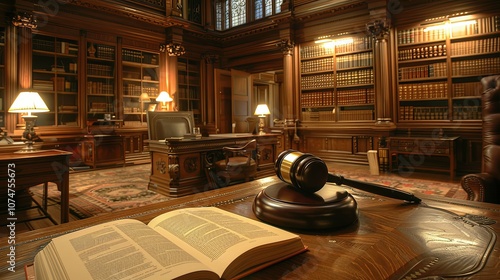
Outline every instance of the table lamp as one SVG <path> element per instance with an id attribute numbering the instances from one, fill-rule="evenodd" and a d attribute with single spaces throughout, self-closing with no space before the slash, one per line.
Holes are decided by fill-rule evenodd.
<path id="1" fill-rule="evenodd" d="M 261 135 L 265 134 L 264 129 L 265 125 L 265 121 L 266 115 L 270 115 L 270 111 L 267 105 L 265 104 L 259 104 L 256 108 L 255 113 L 253 114 L 258 115 L 259 119 L 259 135 Z"/>
<path id="2" fill-rule="evenodd" d="M 167 111 L 167 104 L 165 103 L 170 102 L 174 100 L 170 97 L 170 96 L 168 92 L 164 91 L 162 91 L 156 99 L 157 100 L 155 101 L 162 102 L 162 106 L 161 107 L 162 111 Z"/>
<path id="3" fill-rule="evenodd" d="M 26 146 L 18 152 L 32 152 L 38 150 L 33 147 L 33 142 L 40 138 L 36 134 L 34 128 L 37 117 L 31 113 L 44 112 L 48 112 L 49 110 L 47 106 L 37 92 L 24 91 L 26 92 L 20 92 L 8 111 L 10 113 L 26 113 L 28 114 L 21 117 L 25 120 L 26 125 L 23 134 L 23 138 Z"/>

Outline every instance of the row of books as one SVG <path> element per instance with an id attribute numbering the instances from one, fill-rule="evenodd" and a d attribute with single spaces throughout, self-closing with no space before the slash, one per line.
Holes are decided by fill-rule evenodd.
<path id="1" fill-rule="evenodd" d="M 142 89 L 142 93 L 146 93 L 151 97 L 157 97 L 159 94 L 159 88 L 157 87 L 143 87 Z"/>
<path id="2" fill-rule="evenodd" d="M 483 89 L 481 82 L 477 81 L 479 82 L 456 83 L 452 84 L 453 93 L 453 97 L 457 97 L 476 96 L 481 96 Z"/>
<path id="3" fill-rule="evenodd" d="M 77 55 L 78 53 L 78 46 L 76 42 L 71 41 L 59 41 L 49 40 L 38 38 L 33 38 L 33 42 L 32 44 L 33 50 L 60 53 L 66 54 Z"/>
<path id="4" fill-rule="evenodd" d="M 334 74 L 332 73 L 326 73 L 322 74 L 314 75 L 302 76 L 301 79 L 301 88 L 304 89 L 324 88 L 329 87 L 333 87 L 334 85 Z"/>
<path id="5" fill-rule="evenodd" d="M 330 56 L 334 54 L 334 49 L 332 48 L 326 48 L 321 44 L 313 44 L 315 45 L 302 46 L 300 50 L 300 55 L 302 59 L 312 58 L 317 57 L 326 56 Z"/>
<path id="6" fill-rule="evenodd" d="M 447 55 L 446 48 L 446 44 L 436 44 L 436 45 L 421 47 L 417 47 L 406 49 L 402 49 L 398 51 L 398 60 L 400 61 L 420 59 L 439 57 L 445 56 Z"/>
<path id="7" fill-rule="evenodd" d="M 421 83 L 407 84 L 400 84 L 398 88 L 398 94 L 399 100 L 414 100 L 429 99 L 448 98 L 448 85 L 446 81 L 442 82 Z"/>
<path id="8" fill-rule="evenodd" d="M 467 120 L 482 119 L 482 111 L 481 113 L 482 108 L 480 105 L 472 106 L 464 106 L 454 105 L 453 107 L 453 111 L 452 118 L 455 120 Z"/>
<path id="9" fill-rule="evenodd" d="M 143 56 L 141 51 L 131 50 L 126 49 L 122 49 L 122 59 L 125 61 L 141 63 L 142 62 L 144 57 Z"/>
<path id="10" fill-rule="evenodd" d="M 106 95 L 114 95 L 114 89 L 113 84 L 109 84 L 102 82 L 92 81 L 88 81 L 87 84 L 87 94 L 94 94 L 101 95 L 99 94 Z"/>
<path id="11" fill-rule="evenodd" d="M 335 101 L 334 100 L 334 92 L 332 91 L 320 91 L 316 92 L 310 92 L 301 94 L 300 102 L 302 107 L 310 107 L 329 106 L 333 106 Z"/>
<path id="12" fill-rule="evenodd" d="M 451 24 L 451 33 L 452 37 L 459 37 L 471 35 L 482 34 L 500 31 L 500 16 L 496 15 L 498 16 L 494 16 L 476 19 L 475 23 L 467 24 L 460 24 L 460 21 L 456 24 Z"/>
<path id="13" fill-rule="evenodd" d="M 115 59 L 115 48 L 112 46 L 98 44 L 95 45 L 96 53 L 96 57 L 99 58 L 113 60 Z"/>
<path id="14" fill-rule="evenodd" d="M 337 40 L 335 44 L 335 53 L 340 54 L 338 53 L 343 53 L 359 51 L 368 50 L 372 49 L 372 44 L 373 42 L 371 37 L 366 36 L 364 37 L 354 37 L 352 38 L 352 42 L 348 42 L 350 38 Z"/>
<path id="15" fill-rule="evenodd" d="M 373 84 L 374 80 L 373 69 L 369 68 L 371 69 L 362 69 L 353 71 L 339 72 L 337 74 L 337 85 L 340 86 L 352 85 L 363 84 Z"/>
<path id="16" fill-rule="evenodd" d="M 429 30 L 423 27 L 417 27 L 404 30 L 398 30 L 397 37 L 398 45 L 410 44 L 417 43 L 434 41 L 445 40 L 447 36 L 445 29 L 433 29 Z"/>
<path id="17" fill-rule="evenodd" d="M 448 112 L 448 107 L 430 106 L 426 107 L 414 106 L 400 106 L 400 120 L 449 120 Z"/>
<path id="18" fill-rule="evenodd" d="M 141 112 L 141 109 L 138 107 L 123 107 L 124 114 L 125 113 L 137 113 Z"/>
<path id="19" fill-rule="evenodd" d="M 489 38 L 468 41 L 456 42 L 451 43 L 451 49 L 450 53 L 452 56 L 467 55 L 471 55 L 487 53 L 499 52 L 500 48 L 500 37 L 495 37 Z"/>
<path id="20" fill-rule="evenodd" d="M 441 40 L 445 40 L 449 33 L 451 37 L 460 37 L 469 35 L 484 34 L 500 31 L 500 16 L 490 16 L 492 17 L 479 18 L 475 20 L 475 23 L 465 24 L 459 22 L 455 23 L 451 23 L 445 22 L 438 24 L 425 27 L 421 26 L 398 31 L 397 36 L 398 45 L 417 43 Z M 451 25 L 451 30 L 447 27 Z"/>
<path id="21" fill-rule="evenodd" d="M 365 104 L 373 104 L 375 101 L 375 94 L 373 88 L 367 88 L 365 89 L 342 90 L 337 91 L 337 103 L 340 105 L 344 105 Z"/>
<path id="22" fill-rule="evenodd" d="M 58 111 L 62 113 L 73 113 L 78 112 L 78 106 L 74 105 L 62 105 L 58 106 Z"/>
<path id="23" fill-rule="evenodd" d="M 89 112 L 112 112 L 113 110 L 113 104 L 109 103 L 101 102 L 91 102 L 90 105 Z"/>
<path id="24" fill-rule="evenodd" d="M 101 64 L 88 63 L 87 66 L 87 74 L 90 75 L 103 76 L 112 77 L 113 75 L 113 67 L 109 65 Z"/>
<path id="25" fill-rule="evenodd" d="M 341 121 L 347 121 L 366 120 L 374 120 L 374 114 L 375 114 L 374 110 L 340 110 L 339 113 L 338 120 Z"/>
<path id="26" fill-rule="evenodd" d="M 142 88 L 140 85 L 132 84 L 131 85 L 130 83 L 123 86 L 124 95 L 135 96 L 140 96 L 142 93 Z"/>
<path id="27" fill-rule="evenodd" d="M 178 80 L 179 84 L 200 85 L 200 81 L 199 76 L 188 75 L 184 75 L 180 74 L 178 76 Z"/>
<path id="28" fill-rule="evenodd" d="M 301 64 L 301 72 L 304 73 L 314 72 L 323 71 L 329 71 L 329 70 L 333 71 L 333 65 L 334 61 L 333 57 L 329 57 L 327 58 L 318 59 L 314 60 L 302 61 Z"/>
<path id="29" fill-rule="evenodd" d="M 398 70 L 399 80 L 406 80 L 423 78 L 436 77 L 447 77 L 447 66 L 445 62 L 440 62 L 438 63 L 434 63 L 426 65 L 406 67 L 400 67 Z"/>
<path id="30" fill-rule="evenodd" d="M 337 64 L 336 64 L 338 69 L 344 69 L 358 67 L 365 67 L 372 66 L 373 64 L 373 53 L 371 52 L 361 52 L 363 53 L 348 54 L 350 55 L 341 56 L 337 56 L 336 59 Z"/>
<path id="31" fill-rule="evenodd" d="M 331 112 L 333 111 L 303 111 L 302 114 L 302 120 L 307 121 L 335 121 L 335 115 Z"/>
<path id="32" fill-rule="evenodd" d="M 452 61 L 452 73 L 454 76 L 461 75 L 484 75 L 485 73 L 494 74 L 498 74 L 500 70 L 500 57 L 495 57 L 485 58 L 469 60 Z"/>

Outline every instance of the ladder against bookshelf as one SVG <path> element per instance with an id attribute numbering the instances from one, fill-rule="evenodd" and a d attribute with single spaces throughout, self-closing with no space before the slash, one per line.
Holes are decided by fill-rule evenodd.
<path id="1" fill-rule="evenodd" d="M 136 127 L 146 127 L 146 123 L 145 104 L 149 104 L 150 101 L 155 99 L 159 94 L 159 54 L 126 48 L 122 48 L 122 87 L 123 117 L 123 128 Z M 141 96 L 143 93 L 148 94 L 147 98 Z"/>
<path id="2" fill-rule="evenodd" d="M 458 21 L 451 18 L 446 21 L 424 27 L 414 26 L 397 30 L 398 54 L 398 91 L 399 121 L 443 120 L 448 121 L 481 120 L 481 100 L 482 86 L 480 82 L 481 78 L 489 75 L 500 74 L 500 16 L 477 17 L 472 15 L 465 21 Z"/>
<path id="3" fill-rule="evenodd" d="M 78 40 L 74 39 L 62 38 L 40 34 L 34 34 L 33 38 L 32 59 L 33 63 L 32 74 L 32 88 L 38 92 L 48 107 L 50 112 L 38 114 L 37 123 L 38 126 L 79 126 L 78 111 L 78 79 L 77 66 L 79 49 L 78 48 Z"/>
<path id="4" fill-rule="evenodd" d="M 105 114 L 109 114 L 113 116 L 117 115 L 115 103 L 116 103 L 115 82 L 115 66 L 116 47 L 112 45 L 104 44 L 93 42 L 87 42 L 86 59 L 87 63 L 86 82 L 86 100 L 87 120 L 104 119 Z"/>
<path id="5" fill-rule="evenodd" d="M 371 38 L 362 36 L 333 40 L 324 44 L 306 43 L 300 47 L 301 90 L 300 101 L 302 121 L 359 121 L 374 120 L 374 90 L 373 55 Z"/>

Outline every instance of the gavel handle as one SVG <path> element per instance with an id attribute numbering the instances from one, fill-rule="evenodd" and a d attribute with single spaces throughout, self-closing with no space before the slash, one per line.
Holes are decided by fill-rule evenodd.
<path id="1" fill-rule="evenodd" d="M 330 173 L 328 175 L 327 182 L 336 183 L 334 184 L 340 185 L 344 184 L 345 185 L 368 192 L 392 198 L 404 200 L 413 203 L 417 204 L 421 202 L 420 198 L 416 197 L 411 193 L 393 188 L 388 187 L 381 185 L 362 181 L 344 178 L 343 176 Z"/>

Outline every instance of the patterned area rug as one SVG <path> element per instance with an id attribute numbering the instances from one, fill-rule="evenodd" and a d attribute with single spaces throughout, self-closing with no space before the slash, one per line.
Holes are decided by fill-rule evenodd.
<path id="1" fill-rule="evenodd" d="M 169 200 L 170 198 L 146 189 L 149 181 L 150 164 L 144 164 L 118 168 L 74 172 L 70 173 L 70 210 L 71 214 L 81 219 L 102 214 L 151 204 Z M 59 202 L 60 193 L 55 184 L 49 184 L 48 193 L 49 203 L 55 204 Z M 32 193 L 40 198 L 42 197 L 43 190 L 41 185 L 30 189 Z"/>
<path id="2" fill-rule="evenodd" d="M 75 172 L 70 173 L 70 210 L 73 215 L 79 218 L 84 218 L 160 202 L 172 199 L 154 192 L 147 189 L 150 171 L 150 164 L 143 164 L 125 167 Z M 378 176 L 369 175 L 368 166 L 366 172 L 336 169 L 334 173 L 339 174 L 349 179 L 371 182 L 404 190 L 415 194 L 422 193 L 460 199 L 465 199 L 466 195 L 458 183 L 405 178 L 391 173 L 382 173 Z M 53 204 L 59 203 L 59 192 L 54 184 L 49 184 L 49 202 Z M 42 194 L 42 185 L 30 188 L 33 194 L 41 198 Z"/>

